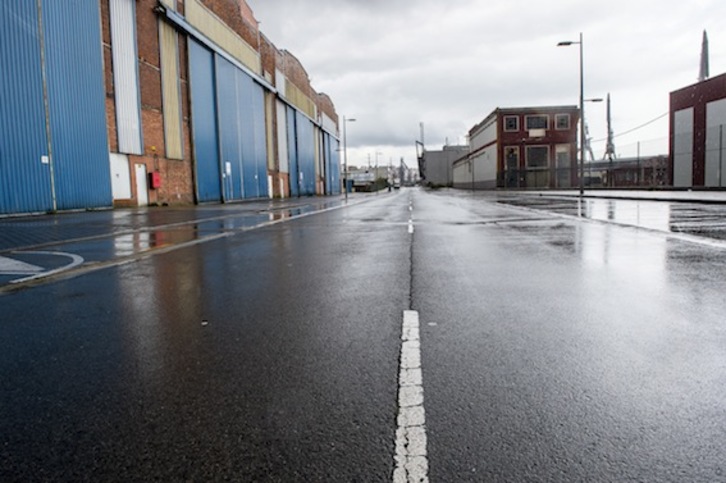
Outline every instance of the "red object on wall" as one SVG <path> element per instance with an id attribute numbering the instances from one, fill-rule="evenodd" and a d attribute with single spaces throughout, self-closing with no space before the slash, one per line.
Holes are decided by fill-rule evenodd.
<path id="1" fill-rule="evenodd" d="M 162 183 L 160 173 L 155 171 L 156 172 L 153 172 L 149 173 L 149 185 L 151 189 L 156 189 L 160 188 Z"/>

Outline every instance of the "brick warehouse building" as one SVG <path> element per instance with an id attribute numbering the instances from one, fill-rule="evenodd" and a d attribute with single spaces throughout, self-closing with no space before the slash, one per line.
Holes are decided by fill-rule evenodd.
<path id="1" fill-rule="evenodd" d="M 0 147 L 0 214 L 22 213 L 132 205 L 219 202 L 256 198 L 340 193 L 337 116 L 331 98 L 314 90 L 302 65 L 291 53 L 278 50 L 259 30 L 252 11 L 243 0 L 14 0 L 0 4 Z"/>
<path id="2" fill-rule="evenodd" d="M 670 93 L 670 147 L 672 170 L 673 187 L 706 187 L 711 188 L 726 187 L 726 74 L 722 74 Z"/>
<path id="3" fill-rule="evenodd" d="M 543 106 L 545 107 L 497 108 L 469 131 L 470 152 L 453 163 L 453 184 L 455 188 L 492 189 L 497 188 L 567 188 L 577 185 L 577 126 L 579 119 L 579 109 L 575 106 Z"/>

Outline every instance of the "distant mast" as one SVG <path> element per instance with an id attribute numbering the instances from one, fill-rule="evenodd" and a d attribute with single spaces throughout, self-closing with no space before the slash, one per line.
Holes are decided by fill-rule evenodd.
<path id="1" fill-rule="evenodd" d="M 700 62 L 699 79 L 699 83 L 709 78 L 709 61 L 708 42 L 707 33 L 704 29 L 703 34 L 701 57 Z"/>
<path id="2" fill-rule="evenodd" d="M 612 127 L 611 110 L 611 106 L 610 93 L 608 93 L 607 98 L 607 133 L 608 131 L 607 139 L 606 150 L 604 158 L 611 161 L 616 158 L 614 141 L 614 136 Z"/>

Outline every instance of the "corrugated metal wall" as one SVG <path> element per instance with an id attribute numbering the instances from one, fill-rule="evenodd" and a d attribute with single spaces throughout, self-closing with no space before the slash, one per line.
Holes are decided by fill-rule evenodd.
<path id="1" fill-rule="evenodd" d="M 107 138 L 99 3 L 95 0 L 70 0 L 63 2 L 45 0 L 43 4 L 48 92 L 50 104 L 51 141 L 58 209 L 110 207 L 112 203 L 109 151 Z"/>
<path id="2" fill-rule="evenodd" d="M 338 147 L 339 143 L 333 136 L 326 132 L 323 134 L 324 138 L 326 175 L 325 174 L 326 184 L 326 194 L 341 194 L 340 167 Z"/>
<path id="3" fill-rule="evenodd" d="M 162 85 L 162 94 L 165 142 L 165 150 L 167 158 L 176 159 L 183 159 L 183 144 L 182 121 L 180 78 L 178 43 L 178 35 L 174 28 L 160 20 L 159 24 L 160 34 L 160 50 Z"/>
<path id="4" fill-rule="evenodd" d="M 298 157 L 298 167 L 300 175 L 300 195 L 314 195 L 316 181 L 315 177 L 316 173 L 315 164 L 316 160 L 314 128 L 312 121 L 296 110 L 297 145 Z"/>
<path id="5" fill-rule="evenodd" d="M 140 96 L 136 42 L 136 21 L 135 8 L 136 0 L 110 0 L 110 20 L 115 103 L 118 145 L 119 152 L 130 154 L 143 154 L 143 149 L 140 104 Z"/>
<path id="6" fill-rule="evenodd" d="M 281 173 L 289 173 L 289 157 L 288 150 L 287 127 L 287 110 L 285 105 L 280 101 L 276 101 L 276 111 L 278 150 L 279 162 L 279 169 Z"/>
<path id="7" fill-rule="evenodd" d="M 0 213 L 12 213 L 46 211 L 52 208 L 50 165 L 41 163 L 41 157 L 48 154 L 48 141 L 46 133 L 39 37 L 37 8 L 35 2 L 21 1 L 2 1 L 0 5 L 0 63 L 3 67 L 0 71 Z"/>
<path id="8" fill-rule="evenodd" d="M 243 179 L 242 128 L 240 116 L 241 101 L 237 86 L 236 73 L 238 69 L 229 62 L 219 56 L 215 56 L 217 99 L 218 105 L 217 109 L 218 115 L 220 155 L 223 166 L 222 182 L 225 200 L 238 200 L 244 197 Z"/>
<path id="9" fill-rule="evenodd" d="M 40 19 L 36 2 L 12 0 L 1 4 L 0 54 L 3 66 L 14 66 L 0 73 L 1 122 L 0 151 L 0 213 L 10 213 L 107 207 L 112 205 L 110 166 L 106 126 L 99 4 L 94 0 L 71 0 L 63 3 L 51 0 L 42 0 Z"/>
<path id="10" fill-rule="evenodd" d="M 189 43 L 189 61 L 193 138 L 197 191 L 197 201 L 202 202 L 222 201 L 220 162 L 217 131 L 217 119 L 215 89 L 215 79 L 214 58 L 212 52 L 190 38 Z"/>
<path id="11" fill-rule="evenodd" d="M 297 119 L 296 112 L 293 108 L 288 106 L 286 119 L 287 125 L 287 141 L 289 168 L 289 175 L 290 195 L 294 197 L 300 195 L 300 176 L 298 158 L 297 136 L 296 123 Z"/>
<path id="12" fill-rule="evenodd" d="M 264 197 L 268 195 L 267 162 L 267 145 L 264 90 L 246 73 L 221 56 L 212 53 L 194 41 L 190 41 L 190 61 L 192 81 L 192 99 L 195 153 L 197 162 L 199 201 L 228 201 Z M 216 142 L 217 148 L 211 147 Z"/>
<path id="13" fill-rule="evenodd" d="M 251 83 L 251 102 L 250 106 L 253 119 L 254 131 L 253 135 L 254 155 L 254 162 L 256 169 L 256 182 L 257 186 L 256 197 L 268 197 L 267 168 L 267 146 L 265 104 L 265 95 L 264 90 L 259 84 Z"/>

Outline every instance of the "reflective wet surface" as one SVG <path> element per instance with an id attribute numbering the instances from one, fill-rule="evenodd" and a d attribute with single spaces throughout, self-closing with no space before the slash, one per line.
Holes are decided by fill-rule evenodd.
<path id="1" fill-rule="evenodd" d="M 429 480 L 435 481 L 722 481 L 726 443 L 726 250 L 719 238 L 698 234 L 718 232 L 720 206 L 624 200 L 586 200 L 579 218 L 577 200 L 404 190 L 313 215 L 332 206 L 251 206 L 242 213 L 228 207 L 200 208 L 210 216 L 170 211 L 150 225 L 133 213 L 93 213 L 74 228 L 59 222 L 45 235 L 28 232 L 30 220 L 3 220 L 25 230 L 26 242 L 0 254 L 30 264 L 62 266 L 68 261 L 59 252 L 82 255 L 88 271 L 0 293 L 0 481 L 83 480 L 391 481 L 394 468 L 402 312 L 418 311 Z M 684 237 L 672 228 L 688 221 L 692 230 Z M 119 216 L 119 230 L 108 230 L 109 217 Z"/>
<path id="2" fill-rule="evenodd" d="M 632 200 L 628 199 L 606 199 L 588 198 L 580 199 L 574 196 L 560 197 L 555 196 L 503 195 L 497 198 L 502 203 L 562 214 L 662 231 L 691 234 L 726 241 L 726 203 L 714 203 L 712 198 L 706 198 L 709 203 L 699 203 L 688 201 L 662 201 L 655 199 Z"/>

